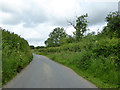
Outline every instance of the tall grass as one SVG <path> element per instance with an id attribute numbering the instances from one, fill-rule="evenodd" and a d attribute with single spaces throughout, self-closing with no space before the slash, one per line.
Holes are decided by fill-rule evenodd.
<path id="1" fill-rule="evenodd" d="M 16 34 L 12 33 L 11 33 L 8 31 L 2 30 L 2 83 L 3 85 L 13 78 L 16 74 L 20 72 L 25 66 L 31 62 L 33 55 L 32 57 L 32 53 L 29 47 L 28 42 Z"/>

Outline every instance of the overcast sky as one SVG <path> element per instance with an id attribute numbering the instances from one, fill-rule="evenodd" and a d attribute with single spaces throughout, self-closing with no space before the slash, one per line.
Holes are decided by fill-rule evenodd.
<path id="1" fill-rule="evenodd" d="M 1 27 L 17 34 L 24 38 L 28 41 L 30 45 L 38 46 L 39 44 L 40 46 L 44 45 L 44 41 L 47 39 L 49 34 L 54 28 L 59 27 L 64 27 L 66 31 L 69 35 L 72 35 L 72 32 L 75 31 L 74 28 L 67 23 L 67 20 L 74 21 L 76 16 L 79 16 L 88 13 L 88 27 L 90 30 L 90 32 L 94 31 L 96 32 L 99 30 L 97 29 L 102 30 L 103 26 L 107 25 L 106 24 L 105 19 L 106 15 L 110 12 L 117 11 L 118 9 L 118 1 L 120 0 L 0 0 L 0 27 Z"/>

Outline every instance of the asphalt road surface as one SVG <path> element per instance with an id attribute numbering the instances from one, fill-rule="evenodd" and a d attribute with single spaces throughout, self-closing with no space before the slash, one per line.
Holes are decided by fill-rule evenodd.
<path id="1" fill-rule="evenodd" d="M 53 61 L 44 56 L 33 54 L 34 56 L 33 61 L 23 70 L 12 80 L 6 84 L 6 85 L 2 87 L 5 88 L 98 88 L 86 80 L 76 74 L 75 72 L 68 68 Z"/>

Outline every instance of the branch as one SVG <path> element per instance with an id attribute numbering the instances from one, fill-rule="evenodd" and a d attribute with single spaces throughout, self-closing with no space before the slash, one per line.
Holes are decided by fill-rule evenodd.
<path id="1" fill-rule="evenodd" d="M 67 22 L 71 25 L 76 29 L 75 23 L 74 25 L 71 21 L 69 21 L 67 20 Z"/>

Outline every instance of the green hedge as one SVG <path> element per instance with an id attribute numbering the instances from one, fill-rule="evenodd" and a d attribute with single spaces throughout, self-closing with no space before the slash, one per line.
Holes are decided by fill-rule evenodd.
<path id="1" fill-rule="evenodd" d="M 88 78 L 89 76 L 94 77 L 89 79 L 93 82 L 99 87 L 102 88 L 116 87 L 120 87 L 120 79 L 119 81 L 120 75 L 119 77 L 120 72 L 119 67 L 120 69 L 120 61 L 119 56 L 120 56 L 119 52 L 120 40 L 119 38 L 115 38 L 115 37 L 111 39 L 107 37 L 101 38 L 103 37 L 92 36 L 88 36 L 84 38 L 79 42 L 77 43 L 72 43 L 63 45 L 59 47 L 52 47 L 41 49 L 36 50 L 38 54 L 46 55 L 53 60 L 62 64 L 66 65 L 71 68 L 73 68 L 78 74 L 79 72 L 79 70 L 85 72 Z M 95 78 L 99 79 L 101 83 L 97 83 L 97 81 L 92 81 L 95 79 L 92 78 Z M 79 69 L 78 70 L 78 71 L 75 70 Z"/>
<path id="2" fill-rule="evenodd" d="M 30 49 L 27 41 L 16 34 L 12 33 L 8 32 L 10 31 L 2 30 L 2 83 L 3 85 L 13 78 L 16 74 L 20 72 L 26 65 L 30 63 L 33 57 L 32 53 Z"/>

